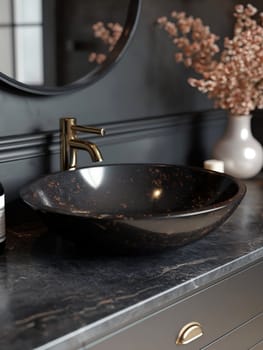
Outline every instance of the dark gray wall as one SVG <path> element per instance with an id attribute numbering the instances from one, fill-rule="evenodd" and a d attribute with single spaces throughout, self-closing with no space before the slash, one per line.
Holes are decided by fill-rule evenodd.
<path id="1" fill-rule="evenodd" d="M 26 183 L 45 173 L 58 170 L 58 125 L 60 117 L 72 115 L 78 118 L 79 123 L 102 126 L 107 129 L 107 136 L 103 138 L 90 138 L 100 145 L 106 162 L 164 162 L 186 164 L 201 164 L 202 160 L 210 155 L 212 145 L 222 132 L 226 116 L 225 112 L 212 110 L 212 104 L 205 95 L 188 86 L 186 80 L 190 72 L 173 61 L 173 49 L 166 35 L 155 24 L 156 18 L 169 13 L 171 9 L 182 10 L 203 18 L 205 22 L 210 24 L 213 31 L 222 35 L 229 33 L 232 26 L 232 8 L 237 1 L 223 0 L 161 0 L 142 0 L 142 11 L 138 27 L 131 45 L 120 63 L 106 76 L 93 85 L 79 91 L 55 97 L 44 97 L 21 94 L 3 87 L 0 93 L 1 116 L 0 121 L 0 177 L 6 189 L 8 202 L 17 197 L 19 189 Z M 262 140 L 262 123 L 259 112 L 252 122 L 256 135 Z M 81 165 L 90 163 L 88 155 L 81 155 Z M 262 3 L 258 0 L 253 2 L 257 6 L 263 8 Z"/>

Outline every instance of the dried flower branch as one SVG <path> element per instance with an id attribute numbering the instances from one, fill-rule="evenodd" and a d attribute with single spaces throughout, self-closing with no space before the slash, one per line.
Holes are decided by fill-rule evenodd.
<path id="1" fill-rule="evenodd" d="M 114 47 L 122 34 L 123 28 L 119 23 L 109 23 L 105 24 L 102 22 L 97 22 L 92 26 L 93 32 L 95 37 L 99 39 L 108 47 L 108 51 L 111 52 Z M 107 55 L 103 53 L 98 53 L 92 52 L 89 56 L 89 62 L 95 62 L 99 64 L 103 63 L 106 59 Z"/>
<path id="2" fill-rule="evenodd" d="M 191 78 L 188 81 L 190 85 L 197 88 L 203 93 L 207 93 L 208 97 L 214 100 L 215 106 L 227 110 L 234 115 L 246 115 L 256 108 L 263 108 L 263 13 L 259 13 L 258 20 L 252 18 L 257 14 L 258 10 L 250 4 L 245 6 L 239 5 L 235 6 L 234 16 L 236 20 L 232 39 L 225 37 L 223 51 L 219 55 L 220 49 L 216 43 L 219 39 L 216 35 L 211 33 L 209 27 L 204 25 L 200 18 L 187 17 L 184 12 L 171 12 L 171 19 L 161 16 L 158 20 L 159 25 L 168 33 L 172 40 L 178 51 L 175 55 L 176 62 L 181 62 L 187 67 L 193 68 L 195 72 L 201 75 L 201 79 Z"/>

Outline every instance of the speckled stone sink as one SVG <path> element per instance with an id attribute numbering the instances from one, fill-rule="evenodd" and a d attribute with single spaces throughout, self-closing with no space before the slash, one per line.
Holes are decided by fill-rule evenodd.
<path id="1" fill-rule="evenodd" d="M 32 208 L 41 212 L 51 231 L 58 232 L 68 238 L 76 239 L 85 243 L 87 249 L 91 250 L 95 247 L 108 250 L 125 251 L 130 249 L 141 250 L 153 250 L 184 245 L 205 235 L 219 226 L 228 218 L 241 201 L 246 191 L 245 184 L 227 175 L 198 168 L 160 164 L 116 164 L 112 165 L 103 165 L 81 168 L 74 171 L 66 171 L 48 175 L 39 179 L 21 190 L 21 198 Z"/>

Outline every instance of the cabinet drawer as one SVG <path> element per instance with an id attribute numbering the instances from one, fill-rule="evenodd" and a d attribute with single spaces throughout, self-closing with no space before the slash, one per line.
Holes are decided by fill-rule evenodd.
<path id="1" fill-rule="evenodd" d="M 87 349 L 98 350 L 161 350 L 183 349 L 192 350 L 201 349 L 235 328 L 240 325 L 251 319 L 263 311 L 263 303 L 262 299 L 263 291 L 263 263 L 261 262 L 247 269 L 225 279 L 178 302 L 125 328 L 107 336 L 90 345 Z M 201 337 L 190 343 L 183 346 L 175 344 L 177 336 L 181 328 L 186 324 L 195 320 L 200 323 L 204 333 Z"/>
<path id="2" fill-rule="evenodd" d="M 262 341 L 249 349 L 250 350 L 263 350 L 263 339 Z"/>
<path id="3" fill-rule="evenodd" d="M 259 350 L 260 346 L 259 342 L 263 339 L 263 314 L 260 314 L 239 327 L 208 346 L 203 347 L 202 350 L 231 350 L 236 349 L 241 350 L 254 349 L 256 343 Z M 261 350 L 263 345 L 261 344 Z"/>

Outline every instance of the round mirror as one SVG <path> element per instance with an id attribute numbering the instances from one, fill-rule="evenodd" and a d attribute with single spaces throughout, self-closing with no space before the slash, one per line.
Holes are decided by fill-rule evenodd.
<path id="1" fill-rule="evenodd" d="M 128 45 L 136 27 L 140 9 L 140 0 L 102 0 L 98 1 L 90 0 L 0 0 L 0 47 L 1 51 L 0 68 L 0 81 L 4 84 L 26 92 L 45 95 L 54 95 L 89 85 L 104 75 L 121 57 Z M 105 59 L 98 63 L 90 58 L 99 55 Z M 105 31 L 98 34 L 98 24 Z M 105 32 L 109 34 L 110 40 L 105 40 Z M 114 32 L 114 28 L 118 28 L 118 33 Z"/>

